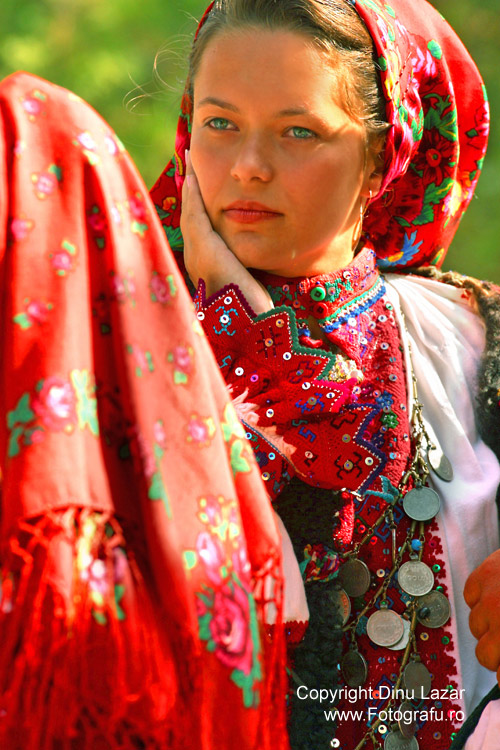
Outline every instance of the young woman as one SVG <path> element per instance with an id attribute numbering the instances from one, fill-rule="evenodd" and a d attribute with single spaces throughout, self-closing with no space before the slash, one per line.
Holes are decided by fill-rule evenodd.
<path id="1" fill-rule="evenodd" d="M 216 0 L 204 16 L 193 45 L 190 74 L 177 135 L 176 154 L 151 192 L 168 238 L 196 289 L 196 307 L 257 458 L 269 493 L 291 539 L 303 580 L 296 574 L 296 562 L 285 555 L 286 596 L 295 606 L 286 612 L 290 647 L 290 735 L 292 748 L 340 747 L 349 750 L 369 746 L 391 748 L 448 748 L 465 714 L 491 686 L 494 677 L 477 664 L 462 594 L 467 575 L 498 546 L 496 491 L 500 480 L 497 365 L 484 343 L 496 344 L 493 324 L 499 293 L 490 285 L 437 270 L 476 186 L 486 146 L 489 114 L 481 79 L 470 57 L 448 24 L 425 2 L 345 0 Z M 478 656 L 490 670 L 499 667 L 494 648 L 478 648 Z M 489 631 L 483 614 L 476 636 Z"/>

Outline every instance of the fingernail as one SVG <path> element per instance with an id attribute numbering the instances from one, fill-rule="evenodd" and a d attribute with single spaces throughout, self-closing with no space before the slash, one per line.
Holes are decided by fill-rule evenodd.
<path id="1" fill-rule="evenodd" d="M 186 166 L 188 166 L 190 162 L 190 153 L 189 149 L 186 149 L 185 152 L 185 160 Z"/>

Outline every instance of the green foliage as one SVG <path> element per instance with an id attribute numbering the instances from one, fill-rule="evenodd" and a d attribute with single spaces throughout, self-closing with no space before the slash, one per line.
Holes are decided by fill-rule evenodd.
<path id="1" fill-rule="evenodd" d="M 434 0 L 434 4 L 459 35 L 474 59 L 485 81 L 490 101 L 492 123 L 489 148 L 475 195 L 465 215 L 445 261 L 444 268 L 450 268 L 482 278 L 488 278 L 500 283 L 500 257 L 498 237 L 500 226 L 500 183 L 498 177 L 500 166 L 500 82 L 498 76 L 500 60 L 500 49 L 498 43 L 500 36 L 500 17 L 498 0 L 483 0 L 479 3 L 474 0 Z M 465 79 L 463 85 L 468 85 Z"/>
<path id="2" fill-rule="evenodd" d="M 25 69 L 73 90 L 93 105 L 115 129 L 136 162 L 147 185 L 151 185 L 172 154 L 177 113 L 184 80 L 189 42 L 205 6 L 205 0 L 105 0 L 0 0 L 0 27 L 2 31 L 0 50 L 0 78 L 18 69 Z M 500 263 L 498 259 L 500 142 L 498 137 L 500 116 L 500 84 L 497 73 L 500 62 L 500 17 L 497 0 L 434 0 L 435 5 L 457 31 L 477 63 L 486 82 L 490 100 L 493 126 L 490 148 L 475 198 L 466 214 L 445 263 L 446 267 L 500 282 Z M 156 54 L 157 58 L 156 72 L 152 72 Z"/>
<path id="3" fill-rule="evenodd" d="M 0 4 L 0 26 L 2 30 L 2 42 L 0 46 L 0 78 L 21 68 L 73 90 L 91 104 L 114 128 L 135 161 L 147 185 L 152 185 L 173 152 L 174 135 L 190 40 L 196 28 L 196 20 L 206 7 L 203 0 L 107 0 L 2 0 Z"/>

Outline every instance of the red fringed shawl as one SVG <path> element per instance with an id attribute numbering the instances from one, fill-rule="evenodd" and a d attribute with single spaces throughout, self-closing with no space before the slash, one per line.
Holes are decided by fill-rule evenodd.
<path id="1" fill-rule="evenodd" d="M 268 641 L 260 626 L 273 580 L 273 602 L 280 606 L 279 538 L 265 491 L 247 444 L 144 185 L 116 136 L 97 114 L 72 93 L 21 72 L 0 85 L 0 224 L 2 336 L 0 462 L 2 474 L 0 560 L 0 746 L 17 750 L 125 748 L 286 749 L 279 627 L 275 642 Z"/>

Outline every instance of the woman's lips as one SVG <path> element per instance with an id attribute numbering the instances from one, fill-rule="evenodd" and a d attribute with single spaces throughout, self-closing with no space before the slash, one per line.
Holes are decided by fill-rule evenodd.
<path id="1" fill-rule="evenodd" d="M 229 219 L 238 223 L 248 224 L 280 218 L 284 215 L 260 203 L 243 201 L 238 201 L 226 207 L 223 211 L 224 215 Z"/>

